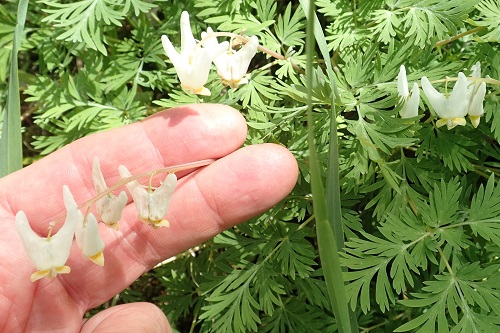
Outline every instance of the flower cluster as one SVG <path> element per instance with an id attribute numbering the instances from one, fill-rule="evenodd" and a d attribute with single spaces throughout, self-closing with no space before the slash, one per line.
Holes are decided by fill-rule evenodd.
<path id="1" fill-rule="evenodd" d="M 446 125 L 448 129 L 452 129 L 458 125 L 462 126 L 466 125 L 465 117 L 468 115 L 474 128 L 479 125 L 481 115 L 484 113 L 483 107 L 483 103 L 486 92 L 486 83 L 480 81 L 481 75 L 481 69 L 479 61 L 472 68 L 472 72 L 470 77 L 466 77 L 462 72 L 458 72 L 458 79 L 453 88 L 451 93 L 442 94 L 434 88 L 426 76 L 423 76 L 421 80 L 421 86 L 430 104 L 440 119 L 436 122 L 436 126 L 439 127 Z M 408 91 L 408 85 L 405 66 L 402 64 L 397 81 L 398 93 L 403 104 L 399 114 L 403 118 L 409 118 L 418 116 L 419 94 L 418 84 L 414 83 L 411 96 Z"/>
<path id="2" fill-rule="evenodd" d="M 181 48 L 180 53 L 175 49 L 167 36 L 162 35 L 161 39 L 164 50 L 174 66 L 178 75 L 182 87 L 193 94 L 210 95 L 210 91 L 204 86 L 207 82 L 210 69 L 212 62 L 216 65 L 217 72 L 221 79 L 222 83 L 234 88 L 240 85 L 249 82 L 244 78 L 251 60 L 256 53 L 259 44 L 256 36 L 247 39 L 240 36 L 228 33 L 214 33 L 211 27 L 201 34 L 202 41 L 198 42 L 195 39 L 192 32 L 188 12 L 184 11 L 181 15 L 180 23 L 181 39 Z M 226 36 L 243 39 L 247 43 L 236 51 L 232 49 L 232 44 L 226 41 L 219 43 L 217 40 L 217 36 Z"/>
<path id="3" fill-rule="evenodd" d="M 20 210 L 16 215 L 16 227 L 23 245 L 30 259 L 38 270 L 30 276 L 33 282 L 44 277 L 52 278 L 60 274 L 70 273 L 70 268 L 66 264 L 74 238 L 78 246 L 87 258 L 100 266 L 104 266 L 104 243 L 99 234 L 98 219 L 91 213 L 84 215 L 80 210 L 68 187 L 63 185 L 63 197 L 66 210 L 66 216 L 64 224 L 55 235 L 51 235 L 55 222 L 50 224 L 48 237 L 40 237 L 32 229 L 24 212 Z M 119 169 L 120 174 L 135 203 L 140 220 L 156 228 L 170 225 L 164 218 L 168 210 L 177 182 L 177 176 L 173 173 L 169 173 L 159 188 L 153 190 L 151 183 L 145 188 L 131 175 L 127 168 L 121 165 Z M 96 192 L 96 196 L 89 204 L 95 203 L 96 210 L 99 218 L 104 224 L 113 229 L 118 230 L 118 223 L 122 216 L 122 212 L 128 201 L 127 195 L 123 190 L 118 196 L 114 196 L 106 184 L 101 171 L 98 159 L 94 158 L 92 170 L 92 176 Z M 151 177 L 156 173 L 152 172 Z"/>

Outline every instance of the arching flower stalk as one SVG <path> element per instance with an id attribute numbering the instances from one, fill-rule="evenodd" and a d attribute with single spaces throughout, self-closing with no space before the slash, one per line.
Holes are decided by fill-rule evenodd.
<path id="1" fill-rule="evenodd" d="M 99 233 L 98 222 L 92 213 L 82 214 L 68 187 L 63 185 L 63 197 L 66 210 L 65 222 L 56 234 L 52 236 L 52 228 L 63 219 L 56 220 L 50 223 L 47 237 L 41 237 L 32 230 L 25 214 L 21 209 L 16 215 L 15 223 L 20 239 L 29 258 L 38 270 L 30 276 L 33 282 L 45 277 L 53 278 L 60 274 L 68 274 L 71 269 L 66 264 L 69 257 L 74 235 L 78 246 L 86 257 L 98 265 L 104 265 L 104 243 Z M 123 178 L 108 188 L 101 173 L 98 160 L 94 158 L 93 167 L 93 178 L 97 193 L 95 197 L 82 204 L 80 208 L 87 207 L 87 211 L 95 202 L 98 210 L 104 207 L 102 215 L 108 214 L 114 218 L 102 220 L 114 221 L 121 218 L 123 207 L 128 199 L 124 191 L 117 197 L 112 196 L 112 192 L 125 184 L 131 193 L 142 221 L 155 227 L 169 226 L 169 222 L 163 219 L 169 208 L 171 198 L 177 183 L 177 178 L 174 172 L 202 167 L 210 164 L 215 161 L 210 159 L 187 163 L 147 172 L 132 176 L 125 166 L 119 166 L 120 173 Z M 161 186 L 153 191 L 151 185 L 146 189 L 136 180 L 147 177 L 151 177 L 159 173 L 169 173 Z"/>

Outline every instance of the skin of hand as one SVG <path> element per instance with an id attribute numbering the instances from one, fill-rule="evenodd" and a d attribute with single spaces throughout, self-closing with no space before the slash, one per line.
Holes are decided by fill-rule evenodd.
<path id="1" fill-rule="evenodd" d="M 137 123 L 82 138 L 33 164 L 0 180 L 0 332 L 171 332 L 164 314 L 152 304 L 139 303 L 116 306 L 101 312 L 87 321 L 82 319 L 86 311 L 101 304 L 123 290 L 154 265 L 210 238 L 224 230 L 266 211 L 285 197 L 294 188 L 298 173 L 297 163 L 289 151 L 278 145 L 266 144 L 241 147 L 246 137 L 247 129 L 244 118 L 234 109 L 221 105 L 199 104 L 166 110 Z M 123 163 L 133 174 L 204 159 L 218 159 L 212 164 L 202 169 L 178 172 L 179 181 L 166 217 L 171 227 L 155 229 L 140 222 L 130 196 L 117 232 L 99 223 L 100 234 L 106 245 L 104 252 L 105 265 L 101 267 L 86 260 L 74 243 L 67 264 L 71 269 L 70 274 L 59 275 L 53 279 L 44 278 L 34 283 L 28 278 L 36 269 L 29 260 L 14 226 L 16 213 L 21 209 L 25 212 L 34 231 L 46 237 L 49 223 L 64 216 L 62 185 L 68 185 L 79 205 L 95 196 L 91 175 L 92 160 L 95 155 L 99 158 L 106 182 L 110 185 L 119 180 L 118 166 Z M 54 229 L 56 233 L 62 223 L 58 223 Z"/>

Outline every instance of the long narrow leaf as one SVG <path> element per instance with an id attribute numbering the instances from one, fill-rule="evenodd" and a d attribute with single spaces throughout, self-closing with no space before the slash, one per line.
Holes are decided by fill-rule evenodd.
<path id="1" fill-rule="evenodd" d="M 334 313 L 339 328 L 339 332 L 344 333 L 351 333 L 355 331 L 351 325 L 351 321 L 350 314 L 342 273 L 336 238 L 333 231 L 327 206 L 324 189 L 321 178 L 320 167 L 318 159 L 314 140 L 312 108 L 313 66 L 313 57 L 315 40 L 314 35 L 315 27 L 314 4 L 301 0 L 301 4 L 306 7 L 304 12 L 308 12 L 306 48 L 307 58 L 306 74 L 308 97 L 308 111 L 307 115 L 308 123 L 308 141 L 310 160 L 311 186 L 313 195 L 319 251 L 327 288 Z"/>
<path id="2" fill-rule="evenodd" d="M 16 28 L 14 34 L 13 45 L 11 55 L 10 67 L 9 84 L 7 100 L 2 128 L 2 135 L 0 139 L 0 178 L 22 168 L 22 142 L 20 112 L 20 104 L 19 85 L 17 56 L 21 41 L 21 38 L 24 28 L 29 0 L 20 0 L 18 5 L 17 20 Z"/>
<path id="3" fill-rule="evenodd" d="M 311 17 L 314 21 L 314 34 L 318 47 L 326 65 L 328 77 L 332 92 L 330 131 L 329 157 L 326 187 L 326 197 L 329 220 L 336 239 L 338 251 L 342 251 L 344 242 L 344 236 L 342 224 L 341 205 L 339 179 L 338 150 L 337 129 L 335 102 L 338 96 L 333 70 L 325 37 L 318 18 L 314 12 Z M 309 20 L 309 13 L 306 12 L 309 7 L 309 0 L 299 0 Z"/>

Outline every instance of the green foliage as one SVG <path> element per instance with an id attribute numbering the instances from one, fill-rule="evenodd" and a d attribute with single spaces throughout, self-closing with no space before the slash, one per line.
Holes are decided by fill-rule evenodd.
<path id="1" fill-rule="evenodd" d="M 500 218 L 500 133 L 499 96 L 500 56 L 498 51 L 500 6 L 493 0 L 349 1 L 317 0 L 318 16 L 323 28 L 316 33 L 319 44 L 312 76 L 313 130 L 323 183 L 329 177 L 330 134 L 338 137 L 342 218 L 346 245 L 341 255 L 348 300 L 362 330 L 373 332 L 499 332 L 500 298 L 499 284 Z M 205 102 L 228 104 L 241 111 L 250 126 L 246 144 L 277 143 L 285 146 L 297 157 L 300 173 L 296 189 L 276 207 L 155 269 L 118 296 L 113 302 L 153 301 L 166 312 L 175 330 L 183 332 L 337 332 L 318 252 L 310 182 L 306 119 L 305 29 L 306 18 L 299 1 L 245 0 L 202 1 L 83 0 L 79 2 L 47 0 L 30 4 L 19 57 L 19 74 L 26 154 L 38 159 L 85 135 L 135 122 L 164 108 L 190 103 Z M 190 95 L 181 88 L 174 69 L 161 47 L 160 36 L 165 33 L 179 47 L 179 19 L 181 11 L 188 9 L 195 38 L 210 25 L 214 30 L 256 35 L 263 46 L 286 57 L 280 60 L 259 51 L 246 77 L 249 83 L 236 89 L 224 87 L 213 70 L 206 85 L 212 92 L 211 97 Z M 489 76 L 484 104 L 485 113 L 477 129 L 470 124 L 450 130 L 434 126 L 438 118 L 422 91 L 418 117 L 401 119 L 396 79 L 401 65 L 405 65 L 410 87 L 425 74 L 441 92 L 450 90 L 459 70 L 470 76 L 471 66 L 480 61 L 483 79 Z M 17 4 L 13 0 L 0 5 L 0 113 L 5 103 Z M 330 131 L 332 102 L 336 109 L 337 130 Z"/>
<path id="2" fill-rule="evenodd" d="M 479 20 L 470 20 L 471 23 L 480 27 L 487 27 L 489 31 L 485 34 L 480 37 L 482 40 L 490 42 L 500 42 L 500 27 L 498 24 L 498 19 L 500 16 L 500 3 L 492 0 L 485 0 L 478 4 L 477 8 L 481 14 L 477 15 Z"/>
<path id="3" fill-rule="evenodd" d="M 449 322 L 452 322 L 454 327 L 450 332 L 495 332 L 500 324 L 498 317 L 500 302 L 500 294 L 498 289 L 500 265 L 492 265 L 486 268 L 481 268 L 478 262 L 464 264 L 452 274 L 446 273 L 434 276 L 435 280 L 431 281 L 425 281 L 425 286 L 421 289 L 427 293 L 418 293 L 412 294 L 416 299 L 402 300 L 401 303 L 411 308 L 425 308 L 427 311 L 396 330 L 396 332 L 406 332 L 418 328 L 417 332 L 441 332 L 448 331 Z"/>
<path id="4" fill-rule="evenodd" d="M 43 18 L 42 22 L 48 22 L 52 23 L 54 27 L 64 27 L 65 32 L 58 35 L 56 39 L 72 42 L 84 43 L 88 47 L 107 55 L 107 50 L 104 44 L 103 36 L 102 32 L 106 26 L 112 25 L 121 26 L 123 20 L 128 14 L 133 12 L 137 16 L 141 13 L 146 13 L 155 6 L 147 2 L 136 0 L 113 1 L 105 0 L 84 0 L 80 1 L 67 3 L 62 3 L 55 1 L 41 1 L 41 3 L 47 6 L 43 11 L 49 15 Z"/>

